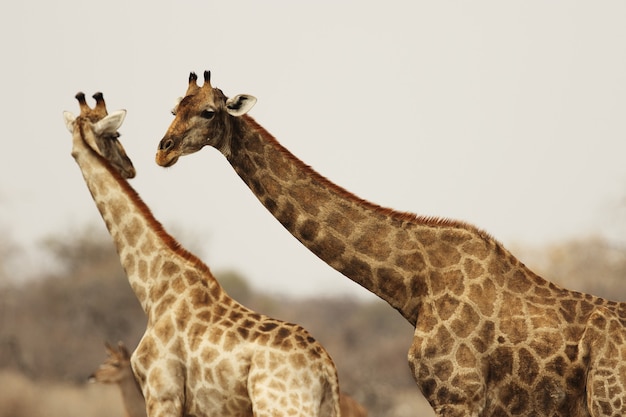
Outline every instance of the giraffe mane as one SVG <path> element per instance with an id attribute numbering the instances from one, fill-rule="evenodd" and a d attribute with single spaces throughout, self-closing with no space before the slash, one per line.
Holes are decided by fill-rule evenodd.
<path id="1" fill-rule="evenodd" d="M 246 114 L 243 117 L 248 125 L 258 134 L 262 136 L 268 141 L 280 152 L 297 166 L 308 173 L 312 177 L 326 188 L 331 190 L 340 196 L 370 209 L 384 217 L 389 217 L 393 218 L 397 221 L 436 227 L 448 227 L 465 229 L 478 234 L 485 240 L 493 241 L 499 244 L 499 242 L 486 231 L 466 222 L 458 220 L 443 217 L 420 215 L 410 212 L 399 211 L 376 204 L 357 196 L 344 188 L 334 183 L 319 173 L 313 168 L 298 158 L 282 145 L 277 139 L 250 116 Z"/>

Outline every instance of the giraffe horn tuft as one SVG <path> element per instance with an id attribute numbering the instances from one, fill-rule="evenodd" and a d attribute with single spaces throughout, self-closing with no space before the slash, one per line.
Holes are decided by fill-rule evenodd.
<path id="1" fill-rule="evenodd" d="M 91 110 L 87 103 L 85 98 L 85 94 L 82 92 L 78 92 L 75 96 L 79 104 L 79 109 L 80 107 L 81 114 L 90 112 Z"/>
<path id="2" fill-rule="evenodd" d="M 106 109 L 106 105 L 104 100 L 103 93 L 99 92 L 96 92 L 92 97 L 95 99 L 96 103 L 94 110 L 102 117 L 106 116 L 108 113 Z"/>

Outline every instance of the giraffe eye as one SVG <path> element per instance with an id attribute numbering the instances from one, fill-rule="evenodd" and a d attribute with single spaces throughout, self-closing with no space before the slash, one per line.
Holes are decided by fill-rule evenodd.
<path id="1" fill-rule="evenodd" d="M 210 119 L 214 117 L 215 113 L 214 111 L 208 110 L 203 110 L 200 115 L 202 117 L 206 119 Z"/>

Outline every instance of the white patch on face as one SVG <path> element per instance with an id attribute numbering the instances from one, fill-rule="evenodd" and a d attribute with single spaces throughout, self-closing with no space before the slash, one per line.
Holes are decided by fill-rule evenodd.
<path id="1" fill-rule="evenodd" d="M 184 97 L 178 97 L 175 102 L 175 104 L 173 108 L 171 109 L 171 113 L 175 116 L 177 112 L 179 105 L 183 98 Z"/>

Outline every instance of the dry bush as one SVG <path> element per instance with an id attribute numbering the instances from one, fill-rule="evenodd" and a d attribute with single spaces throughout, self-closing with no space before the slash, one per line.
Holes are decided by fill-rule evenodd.
<path id="1" fill-rule="evenodd" d="M 51 249 L 64 267 L 62 274 L 41 277 L 19 286 L 15 285 L 0 288 L 0 368 L 13 369 L 34 378 L 55 379 L 64 381 L 83 382 L 95 364 L 101 360 L 103 341 L 108 340 L 125 340 L 129 346 L 135 346 L 145 329 L 146 318 L 130 287 L 108 236 L 104 233 L 97 235 L 89 229 L 69 243 L 58 240 L 49 243 Z"/>
<path id="2" fill-rule="evenodd" d="M 520 249 L 520 252 L 530 267 L 545 278 L 569 289 L 588 293 L 616 301 L 626 301 L 626 248 L 615 244 L 603 238 L 591 236 L 557 243 L 542 248 Z"/>
<path id="3" fill-rule="evenodd" d="M 130 288 L 108 235 L 88 229 L 66 241 L 58 238 L 49 241 L 48 246 L 61 266 L 63 273 L 45 276 L 21 286 L 0 287 L 0 369 L 18 371 L 28 378 L 12 375 L 13 381 L 0 384 L 22 388 L 0 396 L 0 407 L 13 417 L 45 415 L 54 416 L 62 411 L 83 410 L 84 415 L 100 415 L 98 410 L 122 403 L 114 389 L 112 398 L 100 404 L 98 397 L 106 398 L 105 387 L 76 388 L 75 384 L 81 385 L 103 359 L 103 342 L 122 340 L 132 349 L 145 331 L 145 316 Z M 421 415 L 430 415 L 410 374 L 406 356 L 414 330 L 399 314 L 382 301 L 362 302 L 351 299 L 291 299 L 255 293 L 240 275 L 233 271 L 227 271 L 216 276 L 232 296 L 256 311 L 303 325 L 327 348 L 337 364 L 342 388 L 367 407 L 370 416 L 405 417 L 407 409 L 421 410 Z"/>

